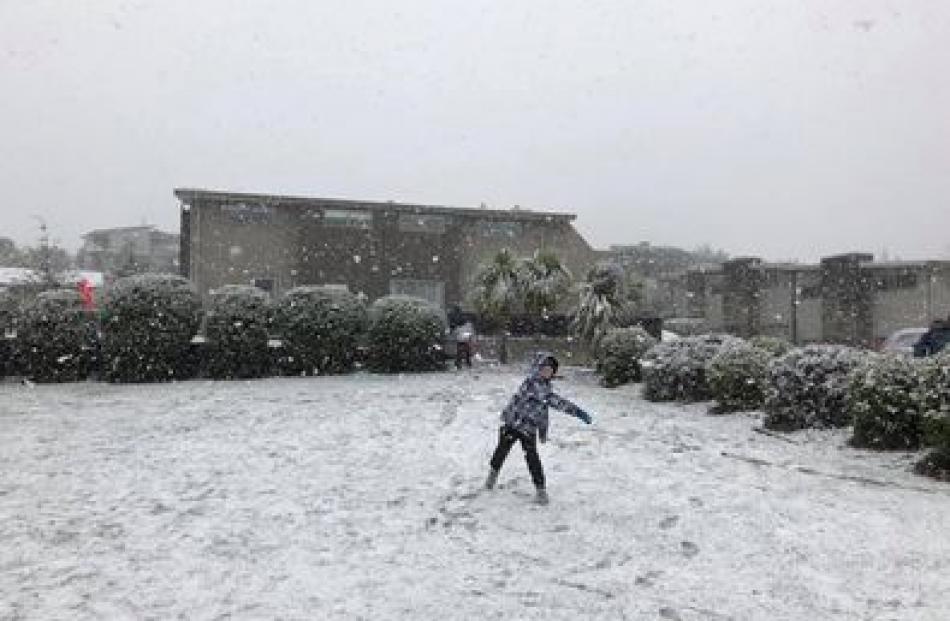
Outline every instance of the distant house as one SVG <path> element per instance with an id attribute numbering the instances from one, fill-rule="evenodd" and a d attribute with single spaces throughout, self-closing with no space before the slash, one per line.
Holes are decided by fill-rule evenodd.
<path id="1" fill-rule="evenodd" d="M 412 294 L 441 305 L 464 304 L 469 284 L 480 264 L 505 247 L 516 255 L 527 256 L 539 249 L 552 249 L 575 274 L 582 276 L 595 260 L 595 253 L 573 226 L 574 214 L 523 210 L 501 210 L 212 191 L 193 189 L 176 189 L 181 211 L 181 273 L 193 281 L 203 295 L 225 284 L 253 284 L 276 295 L 299 285 L 316 284 L 345 286 L 372 299 L 391 293 Z"/>
<path id="2" fill-rule="evenodd" d="M 134 226 L 94 230 L 82 236 L 84 243 L 77 255 L 77 262 L 82 269 L 97 271 L 113 275 L 124 275 L 149 272 L 179 273 L 179 235 L 161 231 L 153 226 Z"/>

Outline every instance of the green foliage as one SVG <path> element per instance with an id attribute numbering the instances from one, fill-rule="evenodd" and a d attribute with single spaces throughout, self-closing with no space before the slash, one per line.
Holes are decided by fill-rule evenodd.
<path id="1" fill-rule="evenodd" d="M 773 359 L 769 366 L 769 383 L 766 396 L 764 425 L 768 428 L 784 431 L 818 427 L 845 427 L 852 421 L 846 406 L 849 375 L 863 361 L 864 355 L 853 348 L 836 345 L 811 345 L 793 350 L 783 356 Z"/>
<path id="2" fill-rule="evenodd" d="M 602 339 L 598 354 L 598 368 L 602 374 L 602 382 L 607 387 L 613 387 L 632 382 L 639 382 L 641 378 L 641 369 L 640 360 L 649 349 L 658 342 L 641 327 L 611 328 Z"/>
<path id="3" fill-rule="evenodd" d="M 17 349 L 22 374 L 35 382 L 67 382 L 83 380 L 89 377 L 97 361 L 97 339 L 95 317 L 83 309 L 81 296 L 73 290 L 52 290 L 40 294 L 25 309 L 17 328 Z"/>
<path id="4" fill-rule="evenodd" d="M 854 425 L 852 444 L 858 447 L 877 449 L 917 449 L 921 441 L 922 431 L 919 399 L 920 377 L 917 366 L 914 361 L 903 357 L 887 355 L 870 358 L 851 373 L 847 393 L 846 406 Z"/>
<path id="5" fill-rule="evenodd" d="M 358 347 L 367 330 L 367 313 L 365 305 L 357 295 L 341 289 L 317 286 L 304 286 L 290 290 L 278 301 L 275 314 L 275 329 L 281 336 L 284 352 L 284 371 L 293 374 L 337 374 L 349 372 L 353 369 L 357 357 Z"/>
<path id="6" fill-rule="evenodd" d="M 793 345 L 786 340 L 778 337 L 760 336 L 750 338 L 749 343 L 753 346 L 767 352 L 773 357 L 781 357 L 793 349 Z"/>
<path id="7" fill-rule="evenodd" d="M 228 285 L 212 292 L 206 317 L 207 359 L 206 373 L 212 378 L 223 379 L 264 377 L 270 371 L 270 358 L 268 348 L 269 329 L 272 317 L 272 311 L 267 294 L 256 287 L 244 285 Z"/>
<path id="8" fill-rule="evenodd" d="M 445 359 L 443 344 L 447 326 L 444 314 L 441 310 L 425 300 L 408 296 L 391 295 L 377 300 L 370 308 L 370 326 L 368 340 L 368 365 L 371 370 L 388 373 L 433 371 L 443 369 Z"/>
<path id="9" fill-rule="evenodd" d="M 764 403 L 767 384 L 768 366 L 772 357 L 767 351 L 748 343 L 739 341 L 723 348 L 710 360 L 707 370 L 708 381 L 712 395 L 717 403 L 716 412 L 721 413 L 755 410 L 760 409 Z"/>
<path id="10" fill-rule="evenodd" d="M 189 378 L 195 369 L 187 362 L 192 359 L 191 341 L 200 326 L 201 312 L 200 298 L 187 280 L 179 276 L 167 274 L 146 274 L 122 278 L 116 281 L 103 308 L 103 353 L 105 361 L 104 377 L 113 382 L 152 382 Z"/>

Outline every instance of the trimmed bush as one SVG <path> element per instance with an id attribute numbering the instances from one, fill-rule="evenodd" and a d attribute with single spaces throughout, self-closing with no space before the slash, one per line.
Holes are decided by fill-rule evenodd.
<path id="1" fill-rule="evenodd" d="M 640 360 L 649 349 L 658 343 L 644 328 L 637 327 L 610 329 L 601 341 L 599 350 L 597 363 L 599 371 L 603 374 L 602 383 L 607 387 L 614 387 L 631 382 L 640 382 L 642 374 Z"/>
<path id="2" fill-rule="evenodd" d="M 153 382 L 189 378 L 195 370 L 188 362 L 192 357 L 191 342 L 199 327 L 201 318 L 201 305 L 199 297 L 189 281 L 179 276 L 167 274 L 143 274 L 122 278 L 116 281 L 103 308 L 103 348 L 105 378 L 112 382 Z"/>
<path id="3" fill-rule="evenodd" d="M 352 371 L 356 361 L 359 343 L 365 334 L 367 326 L 367 313 L 365 305 L 358 296 L 343 289 L 321 286 L 300 286 L 289 291 L 278 301 L 275 311 L 275 329 L 282 339 L 281 372 L 297 375 L 338 374 Z"/>
<path id="4" fill-rule="evenodd" d="M 916 449 L 920 445 L 922 433 L 919 397 L 920 377 L 918 366 L 912 360 L 903 357 L 886 355 L 869 358 L 851 373 L 847 393 L 846 407 L 854 425 L 852 446 L 884 450 L 891 449 Z"/>
<path id="5" fill-rule="evenodd" d="M 760 336 L 750 338 L 749 343 L 755 347 L 767 351 L 773 357 L 779 357 L 784 355 L 793 349 L 793 345 L 787 341 L 778 337 Z"/>
<path id="6" fill-rule="evenodd" d="M 658 344 L 649 350 L 641 360 L 644 384 L 644 398 L 651 401 L 703 401 L 713 398 L 706 376 L 706 366 L 724 345 L 742 340 L 728 335 L 701 335 Z"/>
<path id="7" fill-rule="evenodd" d="M 18 304 L 16 299 L 6 288 L 0 288 L 0 378 L 10 374 L 16 374 L 17 371 L 14 364 L 15 340 L 12 336 L 16 329 L 18 313 Z M 7 333 L 11 333 L 11 337 L 7 339 Z"/>
<path id="8" fill-rule="evenodd" d="M 270 369 L 270 356 L 268 348 L 269 329 L 271 322 L 271 307 L 267 294 L 259 288 L 247 285 L 228 285 L 211 292 L 209 307 L 206 316 L 206 372 L 209 377 L 219 379 L 266 377 Z"/>
<path id="9" fill-rule="evenodd" d="M 443 368 L 445 358 L 442 345 L 446 329 L 446 321 L 443 311 L 425 300 L 408 296 L 392 295 L 377 300 L 370 308 L 370 326 L 368 338 L 368 365 L 371 370 L 388 373 L 433 371 Z"/>
<path id="10" fill-rule="evenodd" d="M 710 361 L 707 370 L 709 386 L 717 405 L 714 411 L 720 413 L 754 410 L 760 409 L 764 405 L 766 389 L 768 385 L 768 368 L 773 356 L 766 350 L 749 343 L 738 341 L 724 345 Z"/>
<path id="11" fill-rule="evenodd" d="M 847 426 L 851 421 L 845 402 L 847 395 L 849 374 L 864 360 L 864 355 L 852 348 L 835 345 L 812 345 L 795 349 L 771 362 L 769 368 L 769 383 L 766 395 L 764 424 L 767 428 L 784 431 L 789 431 L 807 428 L 840 427 Z"/>
<path id="12" fill-rule="evenodd" d="M 94 316 L 83 309 L 81 296 L 76 292 L 71 290 L 54 290 L 41 293 L 25 309 L 18 323 L 16 340 L 22 374 L 33 381 L 47 383 L 80 381 L 89 377 L 97 361 L 97 336 Z"/>
<path id="13" fill-rule="evenodd" d="M 918 401 L 922 416 L 923 443 L 932 448 L 931 452 L 915 465 L 915 472 L 950 482 L 950 352 L 943 353 L 919 361 L 920 371 L 920 382 L 918 392 Z"/>

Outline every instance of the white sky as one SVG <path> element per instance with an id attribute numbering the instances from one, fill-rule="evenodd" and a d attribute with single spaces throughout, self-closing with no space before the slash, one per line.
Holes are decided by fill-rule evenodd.
<path id="1" fill-rule="evenodd" d="M 235 0 L 89 1 L 0 0 L 0 182 L 4 190 L 0 234 L 34 244 L 38 235 L 34 213 L 47 218 L 54 238 L 74 249 L 81 233 L 94 228 L 149 223 L 177 231 L 178 212 L 171 188 L 180 186 L 473 206 L 544 208 L 577 212 L 579 228 L 594 246 L 643 241 L 692 247 L 706 242 L 734 254 L 813 260 L 822 255 L 858 249 L 908 258 L 950 258 L 950 4 L 944 0 L 645 0 L 393 1 L 327 0 L 239 1 Z"/>

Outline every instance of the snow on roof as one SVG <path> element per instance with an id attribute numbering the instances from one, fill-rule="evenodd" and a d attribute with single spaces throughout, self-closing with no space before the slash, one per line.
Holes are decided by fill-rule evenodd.
<path id="1" fill-rule="evenodd" d="M 81 270 L 72 270 L 64 273 L 62 277 L 62 281 L 72 284 L 77 284 L 84 280 L 88 280 L 94 288 L 101 288 L 104 284 L 104 275 L 102 272 Z"/>
<path id="2" fill-rule="evenodd" d="M 576 214 L 548 211 L 539 211 L 516 207 L 510 210 L 429 205 L 388 201 L 370 201 L 334 198 L 219 191 L 193 188 L 176 188 L 173 193 L 184 204 L 193 205 L 202 201 L 222 202 L 249 201 L 273 204 L 317 205 L 351 209 L 390 209 L 396 211 L 409 211 L 415 213 L 432 213 L 461 215 L 479 218 L 518 220 L 563 220 L 572 221 L 576 219 Z"/>
<path id="3" fill-rule="evenodd" d="M 36 271 L 28 268 L 10 267 L 0 267 L 0 286 L 12 286 L 28 284 L 41 280 L 41 275 Z"/>
<path id="4" fill-rule="evenodd" d="M 9 267 L 0 267 L 0 286 L 15 286 L 41 282 L 43 278 L 39 271 L 27 268 Z M 104 274 L 100 272 L 79 270 L 73 270 L 63 273 L 60 279 L 62 283 L 76 284 L 84 280 L 89 280 L 93 287 L 100 288 L 104 283 Z"/>

